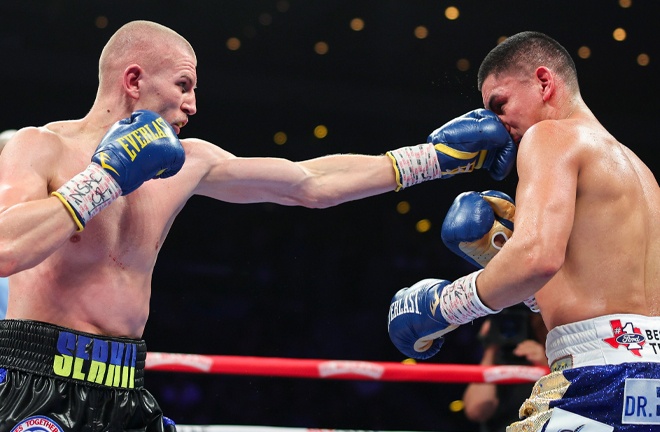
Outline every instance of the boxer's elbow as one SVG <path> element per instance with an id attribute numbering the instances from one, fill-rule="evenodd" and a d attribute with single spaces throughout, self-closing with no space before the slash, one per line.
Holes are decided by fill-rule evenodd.
<path id="1" fill-rule="evenodd" d="M 323 209 L 332 207 L 344 202 L 336 197 L 325 195 L 310 195 L 308 196 L 299 196 L 296 200 L 296 204 L 307 208 L 316 209 Z"/>
<path id="2" fill-rule="evenodd" d="M 318 182 L 306 182 L 298 191 L 295 196 L 296 201 L 298 205 L 310 208 L 322 209 L 332 207 L 340 204 L 349 200 L 347 196 L 340 193 L 334 188 Z"/>
<path id="3" fill-rule="evenodd" d="M 27 244 L 14 240 L 9 240 L 2 238 L 0 241 L 0 277 L 7 277 L 37 265 L 40 260 L 36 255 L 32 254 L 32 251 L 36 248 L 31 244 Z"/>
<path id="4" fill-rule="evenodd" d="M 18 266 L 18 262 L 11 248 L 8 248 L 4 245 L 0 243 L 0 277 L 7 277 L 19 271 Z"/>
<path id="5" fill-rule="evenodd" d="M 553 277 L 563 266 L 565 259 L 565 252 L 556 249 L 556 248 L 537 246 L 527 252 L 523 261 L 525 263 L 524 267 L 534 278 L 549 279 Z"/>

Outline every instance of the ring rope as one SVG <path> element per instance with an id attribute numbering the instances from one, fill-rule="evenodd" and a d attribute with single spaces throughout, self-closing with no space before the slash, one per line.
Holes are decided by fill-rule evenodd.
<path id="1" fill-rule="evenodd" d="M 550 372 L 548 367 L 514 365 L 490 366 L 455 364 L 423 364 L 412 362 L 399 363 L 395 362 L 381 362 L 342 360 L 302 359 L 267 357 L 187 354 L 151 352 L 147 354 L 145 369 L 159 371 L 261 376 L 278 377 L 324 379 L 423 382 L 460 383 L 484 383 L 511 384 L 536 381 Z"/>

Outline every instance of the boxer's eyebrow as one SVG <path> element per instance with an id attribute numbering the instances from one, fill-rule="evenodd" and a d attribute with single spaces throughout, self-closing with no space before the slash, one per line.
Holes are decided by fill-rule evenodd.
<path id="1" fill-rule="evenodd" d="M 487 103 L 485 104 L 485 108 L 494 112 L 498 115 L 502 104 L 502 97 L 494 92 L 493 92 L 488 99 Z"/>

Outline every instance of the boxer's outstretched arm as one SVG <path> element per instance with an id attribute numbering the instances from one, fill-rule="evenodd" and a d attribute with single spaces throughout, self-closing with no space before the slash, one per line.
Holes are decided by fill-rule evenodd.
<path id="1" fill-rule="evenodd" d="M 429 180 L 450 178 L 457 174 L 472 172 L 476 169 L 485 168 L 496 179 L 501 180 L 512 170 L 516 155 L 516 147 L 506 129 L 494 113 L 483 109 L 478 109 L 452 120 L 429 134 L 426 143 L 393 149 L 380 156 L 354 155 L 332 155 L 296 163 L 281 159 L 265 158 L 237 158 L 220 150 L 204 155 L 212 164 L 201 170 L 208 172 L 194 192 L 230 202 L 272 202 L 288 205 L 302 205 L 308 207 L 325 207 L 415 185 Z M 202 147 L 201 140 L 190 140 L 191 144 L 187 149 L 188 154 L 197 152 L 194 147 Z"/>
<path id="2" fill-rule="evenodd" d="M 227 202 L 240 203 L 270 202 L 285 205 L 298 205 L 313 208 L 326 208 L 341 203 L 395 190 L 397 186 L 395 172 L 390 158 L 384 155 L 375 156 L 359 155 L 331 155 L 300 162 L 294 162 L 279 158 L 238 158 L 209 143 L 199 140 L 183 140 L 187 153 L 187 159 L 180 176 L 204 174 L 193 193 L 207 196 Z"/>

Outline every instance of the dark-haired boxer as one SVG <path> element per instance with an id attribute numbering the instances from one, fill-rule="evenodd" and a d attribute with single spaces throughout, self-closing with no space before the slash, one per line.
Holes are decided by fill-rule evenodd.
<path id="1" fill-rule="evenodd" d="M 540 380 L 520 411 L 522 420 L 511 425 L 508 431 L 646 431 L 660 428 L 660 354 L 658 343 L 660 327 L 660 188 L 651 170 L 628 148 L 616 140 L 599 122 L 581 98 L 575 65 L 567 51 L 557 41 L 539 32 L 522 32 L 509 38 L 489 52 L 479 68 L 478 83 L 485 107 L 498 115 L 518 144 L 517 168 L 519 179 L 516 192 L 515 232 L 485 267 L 453 282 L 438 279 L 423 281 L 396 293 L 390 310 L 389 331 L 394 344 L 405 354 L 425 358 L 439 351 L 443 335 L 459 325 L 535 297 L 549 332 L 545 348 L 553 372 Z M 404 312 L 398 306 L 409 304 Z"/>

